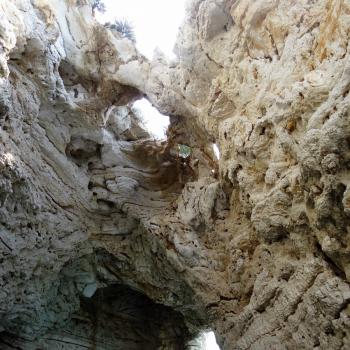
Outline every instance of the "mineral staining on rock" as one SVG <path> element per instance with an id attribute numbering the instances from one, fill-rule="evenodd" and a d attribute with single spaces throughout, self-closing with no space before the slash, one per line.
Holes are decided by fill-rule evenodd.
<path id="1" fill-rule="evenodd" d="M 131 42 L 99 24 L 93 18 L 89 0 L 0 0 L 0 309 L 0 349 L 116 349 L 200 349 L 200 344 L 194 340 L 200 331 L 213 328 L 222 349 L 346 349 L 350 347 L 349 228 L 349 166 L 350 162 L 349 73 L 349 41 L 350 3 L 345 0 L 270 0 L 194 0 L 189 2 L 186 19 L 180 31 L 176 46 L 177 62 L 169 62 L 159 53 L 151 62 L 138 53 Z M 171 116 L 167 142 L 152 141 L 140 125 L 130 106 L 144 95 L 162 112 Z M 179 145 L 190 147 L 190 156 L 182 157 L 179 153 Z M 212 150 L 212 144 L 218 144 L 221 155 L 218 161 Z"/>

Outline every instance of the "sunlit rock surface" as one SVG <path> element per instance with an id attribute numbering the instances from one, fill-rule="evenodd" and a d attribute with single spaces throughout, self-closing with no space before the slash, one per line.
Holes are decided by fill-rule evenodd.
<path id="1" fill-rule="evenodd" d="M 346 0 L 284 0 L 190 1 L 175 49 L 178 59 L 171 62 L 158 52 L 151 63 L 136 51 L 131 43 L 95 22 L 89 0 L 0 0 L 0 331 L 0 349 L 201 349 L 200 331 L 213 329 L 222 349 L 350 349 L 350 260 L 349 220 L 350 206 L 350 127 L 349 108 L 350 72 L 349 49 L 350 3 Z M 142 127 L 130 105 L 145 95 L 162 112 L 171 116 L 167 142 L 154 142 Z M 179 152 L 178 144 L 191 146 L 191 155 L 184 159 Z M 217 161 L 212 146 L 218 144 L 221 156 Z"/>

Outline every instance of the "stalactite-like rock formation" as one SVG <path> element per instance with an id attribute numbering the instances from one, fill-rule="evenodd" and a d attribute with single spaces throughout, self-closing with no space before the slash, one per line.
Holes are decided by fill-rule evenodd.
<path id="1" fill-rule="evenodd" d="M 350 3 L 346 0 L 192 0 L 188 5 L 186 18 L 176 44 L 177 61 L 170 62 L 159 53 L 151 62 L 138 53 L 131 42 L 94 21 L 89 0 L 0 0 L 0 349 L 201 349 L 199 331 L 212 328 L 222 349 L 346 349 L 350 347 L 349 229 L 350 99 L 349 41 Z M 129 105 L 144 94 L 160 111 L 172 117 L 167 142 L 154 142 L 140 125 Z M 178 144 L 191 146 L 191 155 L 185 159 L 179 156 Z M 221 158 L 217 161 L 211 149 L 214 142 L 220 147 Z"/>

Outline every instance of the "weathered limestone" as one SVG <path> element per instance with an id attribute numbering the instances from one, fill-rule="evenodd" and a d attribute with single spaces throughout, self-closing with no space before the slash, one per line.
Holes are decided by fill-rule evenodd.
<path id="1" fill-rule="evenodd" d="M 89 0 L 0 0 L 0 331 L 0 348 L 80 349 L 88 347 L 99 349 L 200 349 L 200 344 L 194 340 L 201 330 L 213 328 L 222 349 L 346 349 L 350 347 L 349 176 L 350 153 L 349 82 L 349 43 L 350 3 L 346 0 L 255 0 L 193 0 L 188 3 L 187 14 L 176 44 L 177 60 L 170 62 L 159 52 L 151 62 L 136 51 L 131 42 L 97 23 L 93 18 Z M 129 105 L 144 94 L 160 111 L 172 117 L 167 142 L 160 143 L 150 140 Z M 177 144 L 190 145 L 193 154 L 187 159 L 179 158 Z M 211 149 L 214 142 L 220 147 L 221 157 L 218 162 Z"/>

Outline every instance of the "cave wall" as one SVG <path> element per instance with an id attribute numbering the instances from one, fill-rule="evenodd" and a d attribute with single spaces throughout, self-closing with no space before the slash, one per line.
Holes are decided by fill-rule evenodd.
<path id="1" fill-rule="evenodd" d="M 97 23 L 92 14 L 90 1 L 54 0 L 0 0 L 0 316 L 1 346 L 31 349 L 39 345 L 45 348 L 81 349 L 89 345 L 101 350 L 116 346 L 125 335 L 120 328 L 129 312 L 113 313 L 113 301 L 103 297 L 103 291 L 127 291 L 118 304 L 126 309 L 135 302 L 134 293 L 161 309 L 168 326 L 140 322 L 141 310 L 136 308 L 135 325 L 125 324 L 126 336 L 138 340 L 122 348 L 145 349 L 145 342 L 158 349 L 201 348 L 193 340 L 201 330 L 213 328 L 222 349 L 345 349 L 350 347 L 349 316 L 349 167 L 350 161 L 349 76 L 349 43 L 350 3 L 346 0 L 192 0 L 187 5 L 187 13 L 175 47 L 177 59 L 170 61 L 159 52 L 150 61 L 138 53 L 131 42 Z M 153 142 L 139 124 L 129 104 L 144 95 L 162 112 L 172 117 L 167 142 Z M 186 160 L 178 156 L 177 144 L 186 144 L 193 150 Z M 213 142 L 218 145 L 222 156 L 217 161 L 212 150 Z M 97 320 L 106 323 L 101 336 L 96 325 Z M 68 330 L 73 344 L 63 343 Z M 100 338 L 112 340 L 108 346 Z M 92 317 L 97 310 L 102 317 Z"/>

